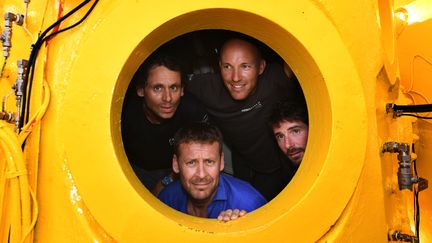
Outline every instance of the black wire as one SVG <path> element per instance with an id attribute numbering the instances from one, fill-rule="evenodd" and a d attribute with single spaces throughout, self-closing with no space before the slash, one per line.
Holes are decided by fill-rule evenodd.
<path id="1" fill-rule="evenodd" d="M 57 31 L 45 37 L 40 41 L 41 45 L 38 47 L 40 48 L 44 42 L 48 40 L 52 37 L 65 31 L 73 28 L 79 25 L 80 24 L 87 18 L 94 8 L 99 0 L 96 0 L 86 13 L 79 21 L 72 25 L 63 29 Z M 80 7 L 81 8 L 87 4 L 91 0 L 87 0 L 82 3 L 73 10 L 72 11 L 68 13 L 68 16 L 72 15 L 70 13 L 76 9 L 77 11 Z M 28 96 L 29 97 L 27 103 L 26 118 L 27 120 L 29 116 L 30 98 L 31 92 Z M 31 74 L 32 74 L 29 85 L 29 90 L 31 90 L 33 81 L 34 69 L 33 67 Z M 57 26 L 54 24 L 50 26 Z"/>
<path id="2" fill-rule="evenodd" d="M 30 102 L 31 92 L 37 55 L 43 43 L 53 36 L 60 33 L 75 27 L 84 21 L 88 16 L 94 8 L 98 1 L 96 0 L 84 16 L 76 23 L 70 26 L 50 34 L 50 35 L 46 36 L 53 28 L 57 26 L 63 21 L 90 2 L 90 0 L 85 0 L 80 4 L 65 15 L 59 19 L 47 28 L 38 38 L 35 44 L 32 45 L 32 49 L 29 60 L 29 65 L 26 74 L 24 78 L 24 84 L 26 88 L 28 83 L 27 92 L 24 92 L 23 97 L 23 114 L 25 110 L 25 115 L 21 116 L 20 121 L 20 129 L 24 123 L 24 120 L 28 120 L 30 107 Z"/>
<path id="3" fill-rule="evenodd" d="M 415 175 L 417 176 L 418 174 L 416 164 L 416 160 L 417 159 L 413 160 L 414 170 Z M 415 146 L 416 145 L 412 144 L 412 153 L 415 153 Z"/>
<path id="4" fill-rule="evenodd" d="M 420 241 L 420 211 L 419 196 L 419 192 L 417 188 L 414 193 L 415 199 L 415 203 L 416 209 L 415 213 L 416 213 L 415 227 L 416 231 L 416 236 L 419 241 Z"/>
<path id="5" fill-rule="evenodd" d="M 61 30 L 54 32 L 47 36 L 45 36 L 50 30 L 58 25 L 67 18 L 90 2 L 90 0 L 86 0 L 58 20 L 45 30 L 40 36 L 33 49 L 32 54 L 35 54 L 31 58 L 31 71 L 29 79 L 28 92 L 28 97 L 26 105 L 26 110 L 25 119 L 28 120 L 30 108 L 30 99 L 33 80 L 36 60 L 37 54 L 41 47 L 43 43 L 51 37 L 64 31 L 72 28 L 83 22 L 87 17 L 93 9 L 98 1 L 96 0 L 94 3 L 81 20 L 71 26 Z M 24 124 L 23 122 L 20 124 Z"/>
<path id="6" fill-rule="evenodd" d="M 52 33 L 44 38 L 43 41 L 50 38 L 55 35 L 59 34 L 65 31 L 73 28 L 82 23 L 88 16 L 91 13 L 98 2 L 100 0 L 95 0 L 95 1 L 92 6 L 91 6 L 87 12 L 79 21 L 72 25 L 63 29 L 57 31 L 53 33 Z"/>
<path id="7" fill-rule="evenodd" d="M 419 237 L 420 231 L 420 210 L 419 197 L 419 193 L 418 186 L 415 186 L 414 189 L 414 209 L 415 219 L 414 217 L 415 225 L 415 230 L 416 238 L 418 239 L 418 243 L 420 240 L 420 235 Z M 416 159 L 413 160 L 414 176 L 418 177 L 417 166 Z M 412 144 L 412 152 L 415 153 L 415 146 L 416 145 Z"/>
<path id="8" fill-rule="evenodd" d="M 432 112 L 432 104 L 425 104 L 407 105 L 401 105 L 391 104 L 391 108 L 396 112 L 400 112 L 401 113 L 406 112 L 410 113 L 427 112 Z"/>
<path id="9" fill-rule="evenodd" d="M 87 1 L 84 1 L 65 15 L 49 26 L 43 33 L 39 35 L 38 39 L 35 44 L 32 45 L 32 49 L 29 60 L 29 64 L 24 79 L 24 87 L 27 87 L 28 82 L 30 79 L 30 88 L 26 89 L 29 91 L 31 90 L 31 84 L 33 80 L 35 63 L 36 63 L 36 58 L 39 51 L 42 45 L 45 40 L 43 39 L 48 33 L 50 31 L 58 25 L 67 18 L 87 4 L 90 0 L 85 0 Z M 23 104 L 23 115 L 26 108 L 27 107 L 29 107 L 29 103 L 30 99 L 26 97 L 26 92 L 24 92 L 22 105 Z M 23 124 L 24 116 L 21 117 L 20 128 Z M 29 108 L 27 108 L 26 117 L 27 121 L 28 117 Z M 30 96 L 30 91 L 29 94 Z"/>
<path id="10" fill-rule="evenodd" d="M 409 116 L 418 118 L 423 119 L 432 119 L 432 117 L 428 117 L 422 116 L 411 114 L 401 113 L 403 114 L 398 114 L 398 116 Z"/>

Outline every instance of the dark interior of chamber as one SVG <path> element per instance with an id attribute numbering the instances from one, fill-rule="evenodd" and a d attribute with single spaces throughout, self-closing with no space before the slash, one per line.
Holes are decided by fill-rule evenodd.
<path id="1" fill-rule="evenodd" d="M 265 44 L 254 38 L 237 32 L 225 30 L 201 30 L 184 34 L 171 40 L 168 40 L 153 52 L 163 52 L 175 56 L 181 63 L 185 78 L 189 75 L 196 74 L 215 73 L 219 72 L 219 67 L 218 62 L 219 58 L 219 54 L 221 47 L 226 40 L 237 37 L 244 39 L 254 44 L 260 49 L 262 57 L 268 62 L 275 62 L 284 63 L 283 59 L 273 50 Z M 127 105 L 140 99 L 136 93 L 136 86 L 139 79 L 139 75 L 134 75 L 128 87 L 123 104 L 122 117 L 125 115 L 125 108 Z M 230 151 L 228 147 L 224 146 L 224 149 L 226 164 L 225 172 L 229 174 L 233 173 L 232 168 L 230 165 Z M 128 155 L 128 150 L 124 152 Z M 142 63 L 146 62 L 142 59 Z M 123 133 L 123 141 L 125 140 Z"/>

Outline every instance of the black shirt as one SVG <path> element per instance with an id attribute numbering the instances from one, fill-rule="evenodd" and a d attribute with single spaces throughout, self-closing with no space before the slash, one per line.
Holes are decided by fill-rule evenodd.
<path id="1" fill-rule="evenodd" d="M 205 108 L 192 96 L 185 92 L 173 117 L 160 124 L 153 124 L 147 120 L 142 106 L 143 98 L 136 96 L 130 98 L 125 104 L 123 109 L 121 127 L 122 125 L 122 134 L 125 151 L 130 162 L 146 170 L 170 169 L 172 166 L 173 146 L 173 138 L 176 131 L 185 124 L 189 122 L 204 121 L 207 116 L 205 112 Z"/>
<path id="2" fill-rule="evenodd" d="M 193 94 L 204 103 L 211 120 L 218 125 L 223 134 L 225 142 L 231 148 L 233 155 L 233 164 L 238 163 L 242 163 L 256 171 L 267 173 L 279 169 L 286 160 L 279 150 L 270 127 L 267 123 L 275 104 L 282 100 L 295 100 L 303 98 L 303 93 L 297 80 L 287 78 L 281 65 L 276 64 L 268 64 L 264 72 L 258 77 L 256 90 L 249 97 L 244 100 L 238 101 L 233 99 L 224 85 L 220 74 L 207 74 L 194 76 L 187 82 L 186 89 Z"/>

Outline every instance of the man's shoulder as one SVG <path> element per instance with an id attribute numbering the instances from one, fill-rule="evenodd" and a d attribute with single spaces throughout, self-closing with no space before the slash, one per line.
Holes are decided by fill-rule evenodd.
<path id="1" fill-rule="evenodd" d="M 149 123 L 145 117 L 141 101 L 136 99 L 132 100 L 129 100 L 123 107 L 121 122 L 122 132 L 124 134 L 129 134 L 129 132 L 132 137 L 137 130 L 144 129 L 148 127 Z"/>
<path id="2" fill-rule="evenodd" d="M 202 99 L 204 95 L 208 95 L 210 93 L 208 92 L 213 92 L 223 87 L 223 83 L 220 74 L 216 73 L 209 73 L 205 74 L 194 74 L 189 76 L 188 80 L 186 80 L 185 85 L 185 90 L 186 90 L 195 95 L 197 98 Z"/>
<path id="3" fill-rule="evenodd" d="M 186 122 L 195 122 L 206 121 L 207 117 L 207 113 L 204 105 L 193 95 L 186 91 L 181 99 L 181 101 L 177 111 L 177 115 L 183 120 Z"/>
<path id="4" fill-rule="evenodd" d="M 180 106 L 191 106 L 195 107 L 196 106 L 200 106 L 201 104 L 201 103 L 194 95 L 187 91 L 185 91 L 183 96 L 181 98 Z"/>
<path id="5" fill-rule="evenodd" d="M 288 80 L 288 78 L 285 73 L 283 67 L 280 63 L 275 62 L 271 63 L 268 63 L 266 66 L 265 70 L 261 76 L 260 77 L 261 79 L 270 80 L 266 82 L 284 82 Z"/>
<path id="6" fill-rule="evenodd" d="M 204 74 L 193 74 L 189 75 L 189 77 L 186 83 L 197 83 L 201 81 L 218 81 L 222 78 L 221 77 L 219 73 L 206 73 Z"/>
<path id="7" fill-rule="evenodd" d="M 178 203 L 179 200 L 181 200 L 183 192 L 181 187 L 180 180 L 177 180 L 164 187 L 162 191 L 159 193 L 158 198 L 165 203 L 171 206 L 173 206 L 172 204 Z"/>
<path id="8" fill-rule="evenodd" d="M 247 182 L 237 178 L 221 174 L 221 181 L 224 183 L 227 199 L 231 207 L 245 210 L 248 212 L 252 211 L 258 208 L 267 203 L 266 199 L 250 184 Z"/>
<path id="9" fill-rule="evenodd" d="M 237 187 L 237 186 L 249 188 L 250 187 L 252 187 L 251 184 L 241 179 L 234 177 L 233 176 L 221 173 L 220 175 L 221 181 L 222 181 L 230 186 L 234 186 Z"/>
<path id="10" fill-rule="evenodd" d="M 171 183 L 167 186 L 159 193 L 158 198 L 164 203 L 172 208 L 184 213 L 187 213 L 187 196 L 181 185 L 180 180 Z"/>
<path id="11" fill-rule="evenodd" d="M 265 72 L 260 76 L 261 84 L 261 88 L 267 91 L 276 92 L 279 96 L 288 97 L 297 97 L 303 95 L 302 90 L 300 84 L 295 76 L 293 75 L 290 77 L 287 76 L 284 70 L 284 66 L 280 63 L 274 62 L 276 63 L 269 63 L 266 67 Z"/>

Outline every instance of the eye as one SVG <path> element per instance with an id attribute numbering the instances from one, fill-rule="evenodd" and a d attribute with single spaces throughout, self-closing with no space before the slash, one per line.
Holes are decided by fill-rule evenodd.
<path id="1" fill-rule="evenodd" d="M 205 162 L 207 166 L 213 166 L 215 163 L 215 161 L 213 160 L 206 160 Z"/>
<path id="2" fill-rule="evenodd" d="M 228 64 L 223 64 L 222 66 L 223 70 L 227 70 L 231 69 L 231 66 Z"/>
<path id="3" fill-rule="evenodd" d="M 172 91 L 178 91 L 179 90 L 179 86 L 175 85 L 174 85 L 170 87 Z"/>
<path id="4" fill-rule="evenodd" d="M 301 129 L 297 128 L 293 129 L 291 129 L 290 132 L 291 134 L 296 135 L 300 134 L 301 133 Z"/>
<path id="5" fill-rule="evenodd" d="M 279 141 L 284 139 L 284 135 L 280 133 L 276 133 L 278 134 L 275 134 L 275 138 Z"/>
<path id="6" fill-rule="evenodd" d="M 163 87 L 160 85 L 155 85 L 157 86 L 153 86 L 153 91 L 158 92 L 162 91 Z"/>
<path id="7" fill-rule="evenodd" d="M 194 160 L 190 160 L 192 161 L 186 161 L 185 164 L 187 167 L 194 167 L 196 165 L 196 161 Z"/>
<path id="8" fill-rule="evenodd" d="M 247 70 L 253 67 L 252 66 L 251 64 L 242 64 L 242 68 L 246 70 Z"/>

